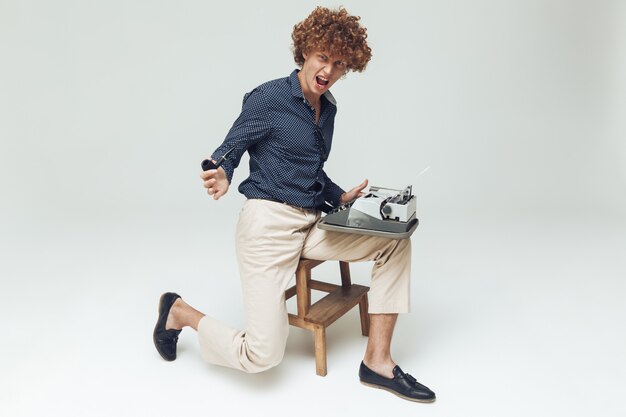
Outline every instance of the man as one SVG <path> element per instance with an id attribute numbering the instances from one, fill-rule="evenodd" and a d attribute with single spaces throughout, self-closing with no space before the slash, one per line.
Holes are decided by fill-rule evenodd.
<path id="1" fill-rule="evenodd" d="M 306 19 L 295 26 L 292 34 L 294 58 L 301 69 L 293 71 L 289 77 L 267 82 L 245 95 L 242 110 L 223 143 L 211 156 L 214 161 L 228 155 L 221 167 L 201 173 L 204 186 L 216 201 L 227 193 L 234 172 L 244 152 L 248 151 L 250 158 L 250 175 L 238 188 L 248 198 L 241 212 L 236 232 L 237 253 L 246 311 L 247 327 L 245 331 L 233 329 L 193 308 L 174 293 L 163 293 L 159 306 L 159 317 L 154 332 L 154 344 L 165 360 L 175 360 L 177 338 L 182 328 L 188 326 L 197 330 L 203 358 L 211 363 L 251 372 L 259 372 L 275 366 L 282 360 L 289 330 L 284 293 L 301 257 L 321 260 L 374 261 L 369 298 L 370 332 L 367 348 L 358 373 L 363 384 L 388 390 L 411 401 L 432 402 L 435 394 L 399 368 L 391 359 L 390 344 L 398 313 L 408 313 L 411 251 L 410 239 L 398 240 L 325 231 L 316 227 L 321 211 L 359 198 L 368 180 L 346 192 L 329 178 L 323 167 L 331 149 L 336 105 L 329 88 L 350 70 L 362 72 L 372 55 L 366 41 L 366 29 L 359 25 L 360 17 L 350 16 L 344 8 L 333 11 L 318 6 Z"/>

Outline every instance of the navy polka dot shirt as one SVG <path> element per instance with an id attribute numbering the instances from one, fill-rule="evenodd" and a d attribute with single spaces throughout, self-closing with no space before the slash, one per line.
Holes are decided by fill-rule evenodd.
<path id="1" fill-rule="evenodd" d="M 340 197 L 344 190 L 332 182 L 323 170 L 323 165 L 331 149 L 335 115 L 337 110 L 336 103 L 329 91 L 322 96 L 320 117 L 317 127 L 315 121 L 315 112 L 305 99 L 297 75 L 299 70 L 294 70 L 288 77 L 266 82 L 245 95 L 241 113 L 234 123 L 222 144 L 211 156 L 216 161 L 229 150 L 233 148 L 222 165 L 230 182 L 243 154 L 247 150 L 249 154 L 250 176 L 239 185 L 239 191 L 248 198 L 267 199 L 305 208 L 316 208 L 324 210 L 338 205 Z"/>

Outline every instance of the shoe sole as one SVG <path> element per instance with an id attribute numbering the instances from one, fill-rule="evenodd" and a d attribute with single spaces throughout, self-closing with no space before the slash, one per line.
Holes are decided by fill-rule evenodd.
<path id="1" fill-rule="evenodd" d="M 156 337 L 156 331 L 159 326 L 161 317 L 162 310 L 165 303 L 165 297 L 167 293 L 161 295 L 159 300 L 158 311 L 159 315 L 158 316 L 157 323 L 153 331 L 153 342 L 156 349 L 160 356 L 165 360 L 169 362 L 176 360 L 176 357 L 172 358 L 166 357 L 164 353 L 159 349 L 158 343 Z M 165 328 L 165 321 L 162 326 Z M 167 316 L 166 314 L 164 321 L 166 320 Z"/>
<path id="2" fill-rule="evenodd" d="M 436 398 L 424 400 L 420 399 L 411 398 L 401 394 L 396 391 L 384 386 L 368 383 L 361 381 L 360 382 L 361 384 L 368 387 L 384 390 L 393 394 L 403 399 L 414 402 L 427 403 L 431 403 L 435 402 Z"/>

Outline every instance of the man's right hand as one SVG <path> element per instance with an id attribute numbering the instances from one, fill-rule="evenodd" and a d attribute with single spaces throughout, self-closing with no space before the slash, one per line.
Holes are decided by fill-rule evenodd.
<path id="1" fill-rule="evenodd" d="M 212 195 L 214 200 L 217 200 L 221 197 L 227 193 L 229 187 L 229 183 L 225 172 L 223 168 L 219 167 L 218 169 L 203 171 L 200 176 L 203 180 L 203 186 L 206 188 L 209 195 Z"/>

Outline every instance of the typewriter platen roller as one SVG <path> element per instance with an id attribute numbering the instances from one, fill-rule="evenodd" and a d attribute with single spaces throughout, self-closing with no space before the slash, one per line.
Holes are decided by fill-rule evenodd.
<path id="1" fill-rule="evenodd" d="M 321 229 L 349 233 L 371 235 L 396 239 L 402 239 L 410 237 L 418 225 L 418 220 L 416 216 L 416 199 L 412 192 L 412 185 L 400 190 L 371 186 L 368 194 L 353 201 L 337 207 L 318 222 L 318 227 Z"/>

